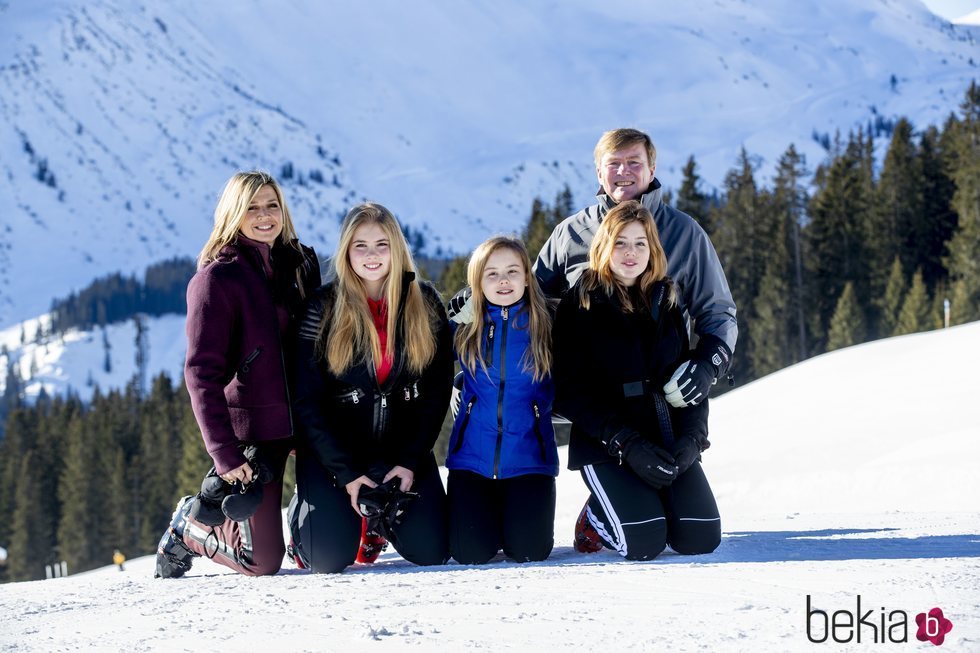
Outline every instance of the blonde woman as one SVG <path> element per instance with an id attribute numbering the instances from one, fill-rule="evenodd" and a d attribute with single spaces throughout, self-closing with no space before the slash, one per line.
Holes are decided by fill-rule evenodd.
<path id="1" fill-rule="evenodd" d="M 280 185 L 264 172 L 236 173 L 226 184 L 215 210 L 213 230 L 199 257 L 198 271 L 188 285 L 186 331 L 188 344 L 184 375 L 196 419 L 214 466 L 204 481 L 231 492 L 233 486 L 262 498 L 247 511 L 253 514 L 237 522 L 223 514 L 220 505 L 210 505 L 206 496 L 184 497 L 159 545 L 156 562 L 156 577 L 178 577 L 188 571 L 195 556 L 206 554 L 216 562 L 248 575 L 274 574 L 279 570 L 284 552 L 280 510 L 283 465 L 294 443 L 284 354 L 281 344 L 293 325 L 304 299 L 320 284 L 319 264 L 312 249 L 299 244 Z M 267 478 L 258 479 L 259 456 Z"/>
<path id="2" fill-rule="evenodd" d="M 388 209 L 373 202 L 351 208 L 343 223 L 335 258 L 336 280 L 325 285 L 310 301 L 298 334 L 295 409 L 301 440 L 297 453 L 297 492 L 289 512 L 295 560 L 318 573 L 340 572 L 358 558 L 363 533 L 385 535 L 405 560 L 422 565 L 442 564 L 448 557 L 444 490 L 432 450 L 447 410 L 453 373 L 451 336 L 444 309 L 437 291 L 417 279 L 414 263 L 398 222 Z M 362 554 L 363 562 L 374 559 Z"/>
<path id="3" fill-rule="evenodd" d="M 576 524 L 575 549 L 581 552 L 596 552 L 604 546 L 631 560 L 652 560 L 668 545 L 680 554 L 710 553 L 720 544 L 720 519 L 715 500 L 699 462 L 701 451 L 707 448 L 707 404 L 678 408 L 668 403 L 663 388 L 680 361 L 690 356 L 685 320 L 677 305 L 673 283 L 666 277 L 667 261 L 650 211 L 635 200 L 625 200 L 610 210 L 599 227 L 589 249 L 588 266 L 575 286 L 563 297 L 557 312 L 554 327 L 556 408 L 573 422 L 569 450 L 569 469 L 580 470 L 591 494 Z"/>
<path id="4" fill-rule="evenodd" d="M 531 264 L 523 242 L 510 237 L 493 237 L 476 248 L 469 261 L 467 273 L 473 319 L 453 326 L 456 352 L 463 371 L 462 405 L 455 419 L 447 460 L 450 515 L 450 550 L 453 558 L 463 564 L 485 564 L 502 549 L 509 559 L 520 562 L 545 560 L 552 551 L 558 462 L 551 417 L 554 389 L 551 378 L 551 318 L 544 296 L 530 272 Z"/>

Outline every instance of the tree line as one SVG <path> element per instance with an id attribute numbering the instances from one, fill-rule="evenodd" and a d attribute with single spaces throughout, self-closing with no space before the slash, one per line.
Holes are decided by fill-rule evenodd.
<path id="1" fill-rule="evenodd" d="M 980 319 L 980 87 L 973 83 L 960 107 L 942 126 L 916 131 L 907 119 L 897 120 L 881 164 L 877 166 L 872 134 L 864 130 L 833 139 L 828 156 L 811 174 L 802 155 L 791 145 L 780 158 L 770 186 L 757 182 L 757 161 L 743 149 L 718 194 L 704 192 L 694 157 L 688 160 L 680 187 L 666 200 L 696 218 L 709 233 L 722 260 L 737 304 L 740 334 L 736 357 L 737 386 L 817 354 L 871 339 L 938 328 L 943 323 L 943 300 L 950 299 L 952 325 Z M 7 415 L 0 447 L 0 545 L 8 549 L 8 565 L 0 567 L 0 581 L 44 578 L 44 565 L 65 559 L 71 573 L 110 564 L 113 548 L 131 556 L 153 553 L 179 496 L 195 493 L 210 464 L 183 385 L 173 383 L 165 374 L 156 377 L 144 394 L 138 378 L 122 389 L 95 392 L 88 405 L 75 396 L 40 397 L 30 406 L 9 377 L 3 399 Z M 550 203 L 535 199 L 522 235 L 534 257 L 555 226 L 576 208 L 567 186 Z M 447 298 L 465 284 L 466 255 L 444 265 L 436 283 Z M 92 303 L 78 295 L 69 314 L 92 315 Z M 153 286 L 173 285 L 182 297 L 187 278 L 177 282 L 179 265 L 172 265 L 173 279 Z M 448 417 L 436 449 L 443 460 L 451 424 Z M 287 501 L 293 484 L 290 468 L 285 485 Z"/>
<path id="2" fill-rule="evenodd" d="M 72 328 L 83 330 L 127 320 L 138 313 L 156 316 L 172 313 L 186 314 L 186 287 L 196 268 L 195 261 L 185 257 L 179 257 L 156 263 L 148 267 L 142 281 L 130 276 L 114 273 L 97 279 L 78 292 L 52 302 L 50 334 L 62 334 Z M 45 334 L 35 334 L 39 338 Z"/>

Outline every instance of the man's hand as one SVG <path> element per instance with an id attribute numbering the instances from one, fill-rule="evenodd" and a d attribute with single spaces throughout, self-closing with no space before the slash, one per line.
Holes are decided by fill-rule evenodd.
<path id="1" fill-rule="evenodd" d="M 710 335 L 704 335 L 700 339 L 691 359 L 681 363 L 663 388 L 667 402 L 678 409 L 699 404 L 706 399 L 711 388 L 718 378 L 728 372 L 732 358 L 732 352 L 721 339 Z"/>
<path id="2" fill-rule="evenodd" d="M 682 408 L 695 405 L 706 399 L 711 387 L 716 381 L 713 370 L 705 362 L 696 360 L 688 360 L 679 366 L 663 389 L 668 403 L 677 408 Z"/>

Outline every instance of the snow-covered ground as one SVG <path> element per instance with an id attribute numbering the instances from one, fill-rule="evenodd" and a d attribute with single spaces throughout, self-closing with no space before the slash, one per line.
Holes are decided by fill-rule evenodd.
<path id="1" fill-rule="evenodd" d="M 693 558 L 667 553 L 649 563 L 627 563 L 611 552 L 580 556 L 571 549 L 572 524 L 587 494 L 577 475 L 564 470 L 559 477 L 555 551 L 547 562 L 518 565 L 501 560 L 482 567 L 414 568 L 389 551 L 375 565 L 354 567 L 336 576 L 316 576 L 286 564 L 277 577 L 245 578 L 201 559 L 183 580 L 152 580 L 152 557 L 130 560 L 124 573 L 112 567 L 61 579 L 4 585 L 0 591 L 0 651 L 106 650 L 487 651 L 564 650 L 727 651 L 876 650 L 871 638 L 909 639 L 894 650 L 925 650 L 933 645 L 916 641 L 916 615 L 938 607 L 953 624 L 942 651 L 980 651 L 980 477 L 980 411 L 975 373 L 980 367 L 980 322 L 942 331 L 881 341 L 821 356 L 743 387 L 711 403 L 712 448 L 705 454 L 705 466 L 721 507 L 725 537 L 715 554 Z M 820 613 L 807 617 L 808 596 L 813 610 L 857 612 L 858 597 L 865 626 L 840 626 L 830 634 Z"/>

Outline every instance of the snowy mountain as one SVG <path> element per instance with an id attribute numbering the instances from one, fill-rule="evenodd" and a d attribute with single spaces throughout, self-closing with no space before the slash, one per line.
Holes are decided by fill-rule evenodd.
<path id="1" fill-rule="evenodd" d="M 711 447 L 704 455 L 705 470 L 715 490 L 723 520 L 724 539 L 716 553 L 693 558 L 666 553 L 650 563 L 626 563 L 609 551 L 584 556 L 571 550 L 572 526 L 587 493 L 579 475 L 563 469 L 559 476 L 555 551 L 546 562 L 519 565 L 499 560 L 487 566 L 415 568 L 390 551 L 372 566 L 357 566 L 335 576 L 315 576 L 286 564 L 276 577 L 244 578 L 205 560 L 197 560 L 188 577 L 176 581 L 152 580 L 152 557 L 130 560 L 122 574 L 114 567 L 60 579 L 5 585 L 0 593 L 0 650 L 200 650 L 247 647 L 262 650 L 569 651 L 611 646 L 618 650 L 731 651 L 863 650 L 876 643 L 906 640 L 903 650 L 933 646 L 916 640 L 916 616 L 938 607 L 953 624 L 942 650 L 980 650 L 980 521 L 976 507 L 980 489 L 980 407 L 975 396 L 980 322 L 945 330 L 875 342 L 824 355 L 784 370 L 711 401 Z M 810 607 L 834 615 L 836 628 Z"/>
<path id="2" fill-rule="evenodd" d="M 567 182 L 583 204 L 596 187 L 590 154 L 599 132 L 631 124 L 650 131 L 660 148 L 659 177 L 673 187 L 688 155 L 696 155 L 706 182 L 718 184 L 742 145 L 762 157 L 764 174 L 792 141 L 816 164 L 824 154 L 811 135 L 850 130 L 876 117 L 909 116 L 918 126 L 943 120 L 977 72 L 977 28 L 952 24 L 932 14 L 917 0 L 712 0 L 645 3 L 440 1 L 348 3 L 177 0 L 152 5 L 129 0 L 0 0 L 0 203 L 0 329 L 48 311 L 51 301 L 108 272 L 138 273 L 155 260 L 197 253 L 209 230 L 210 214 L 221 184 L 236 168 L 264 167 L 283 178 L 301 236 L 324 252 L 334 245 L 339 218 L 352 203 L 368 197 L 388 204 L 425 242 L 429 253 L 465 251 L 489 234 L 523 225 L 533 196 L 549 199 Z"/>

